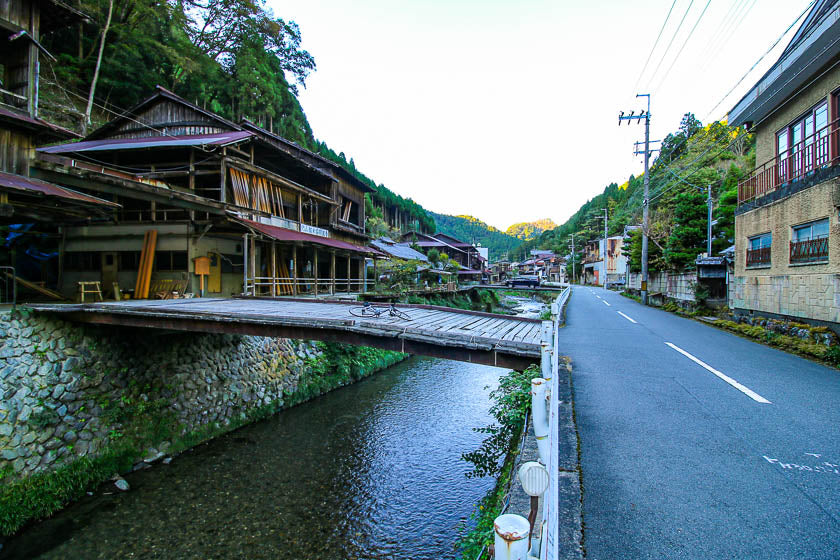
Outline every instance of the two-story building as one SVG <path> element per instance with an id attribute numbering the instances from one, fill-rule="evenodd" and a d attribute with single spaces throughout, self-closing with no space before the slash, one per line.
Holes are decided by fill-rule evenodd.
<path id="1" fill-rule="evenodd" d="M 584 256 L 582 262 L 583 267 L 582 278 L 584 284 L 601 285 L 609 285 L 624 284 L 626 280 L 628 257 L 623 253 L 624 240 L 623 236 L 614 236 L 606 239 L 598 239 L 587 242 L 584 248 Z"/>
<path id="2" fill-rule="evenodd" d="M 735 268 L 729 291 L 729 306 L 737 312 L 794 318 L 830 324 L 836 329 L 840 319 L 840 168 L 838 129 L 840 119 L 840 0 L 818 0 L 779 59 L 729 113 L 729 124 L 745 127 L 756 135 L 756 168 L 754 173 L 739 184 L 735 224 Z"/>
<path id="3" fill-rule="evenodd" d="M 4 37 L 0 51 L 0 223 L 9 228 L 2 241 L 4 249 L 0 254 L 0 265 L 13 268 L 22 288 L 50 296 L 55 285 L 56 264 L 50 252 L 60 242 L 55 225 L 87 223 L 91 220 L 105 219 L 118 206 L 111 202 L 33 177 L 30 170 L 37 146 L 78 137 L 75 133 L 43 120 L 39 115 L 39 57 L 53 58 L 40 43 L 43 36 L 83 20 L 84 16 L 63 2 L 47 0 L 9 0 L 0 3 L 0 24 Z M 49 224 L 49 228 L 32 227 L 37 223 Z M 4 280 L 12 269 L 2 269 Z M 0 294 L 0 299 L 5 300 L 7 294 Z"/>
<path id="4" fill-rule="evenodd" d="M 199 293 L 202 283 L 205 295 L 259 294 L 266 295 L 292 295 L 360 291 L 365 285 L 364 262 L 373 253 L 366 247 L 364 194 L 371 189 L 340 166 L 247 121 L 236 124 L 158 87 L 152 96 L 79 141 L 39 149 L 30 173 L 35 177 L 100 197 L 120 205 L 107 220 L 62 228 L 60 252 L 61 266 L 60 290 L 70 297 L 82 281 L 99 281 L 106 297 L 134 290 L 134 298 L 173 293 Z"/>

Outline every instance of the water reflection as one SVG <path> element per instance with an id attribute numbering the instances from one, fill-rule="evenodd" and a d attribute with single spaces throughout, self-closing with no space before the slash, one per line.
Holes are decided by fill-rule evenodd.
<path id="1" fill-rule="evenodd" d="M 153 469 L 127 476 L 133 490 L 124 494 L 98 494 L 79 503 L 6 545 L 4 557 L 83 558 L 163 558 L 426 559 L 452 558 L 458 525 L 466 521 L 473 507 L 489 489 L 493 480 L 466 480 L 467 464 L 460 460 L 461 453 L 477 448 L 483 436 L 472 429 L 490 423 L 488 395 L 503 370 L 478 365 L 415 357 L 373 377 L 225 436 Z"/>

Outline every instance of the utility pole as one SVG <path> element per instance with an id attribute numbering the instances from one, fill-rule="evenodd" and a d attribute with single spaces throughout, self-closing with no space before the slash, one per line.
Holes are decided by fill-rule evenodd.
<path id="1" fill-rule="evenodd" d="M 608 250 L 607 245 L 608 227 L 608 211 L 606 207 L 604 209 L 604 216 L 597 219 L 604 219 L 604 243 L 602 257 L 603 263 L 602 267 L 603 281 L 605 290 L 607 287 L 607 256 Z"/>
<path id="2" fill-rule="evenodd" d="M 630 115 L 625 115 L 623 111 L 619 114 L 619 126 L 623 120 L 640 122 L 643 118 L 645 122 L 644 172 L 644 180 L 643 215 L 642 260 L 641 264 L 642 272 L 641 292 L 642 304 L 647 306 L 648 302 L 647 284 L 648 280 L 648 244 L 649 222 L 649 174 L 650 142 L 650 94 L 637 94 L 636 97 L 647 97 L 647 111 L 643 111 L 638 115 L 634 115 L 634 111 L 631 111 Z"/>
<path id="3" fill-rule="evenodd" d="M 712 257 L 712 207 L 711 184 L 707 184 L 707 189 L 707 253 L 707 257 Z"/>

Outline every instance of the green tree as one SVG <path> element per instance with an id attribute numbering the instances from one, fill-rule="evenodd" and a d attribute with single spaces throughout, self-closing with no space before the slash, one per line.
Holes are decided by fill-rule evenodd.
<path id="1" fill-rule="evenodd" d="M 675 198 L 675 221 L 673 229 L 667 243 L 665 253 L 665 261 L 673 269 L 680 270 L 693 267 L 697 255 L 704 252 L 706 240 L 707 215 L 705 195 L 696 190 L 691 190 L 678 194 Z"/>

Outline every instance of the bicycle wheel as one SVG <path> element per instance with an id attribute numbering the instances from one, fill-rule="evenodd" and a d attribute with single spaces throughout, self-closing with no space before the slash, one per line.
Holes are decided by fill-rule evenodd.
<path id="1" fill-rule="evenodd" d="M 389 312 L 390 316 L 392 316 L 397 317 L 403 320 L 409 321 L 412 319 L 409 315 L 395 307 L 392 307 Z"/>
<path id="2" fill-rule="evenodd" d="M 375 307 L 371 306 L 359 306 L 357 307 L 353 307 L 349 309 L 350 314 L 357 317 L 378 317 L 380 313 Z"/>

